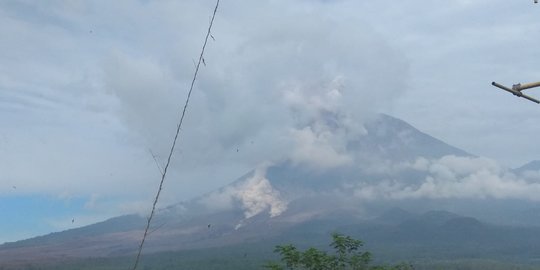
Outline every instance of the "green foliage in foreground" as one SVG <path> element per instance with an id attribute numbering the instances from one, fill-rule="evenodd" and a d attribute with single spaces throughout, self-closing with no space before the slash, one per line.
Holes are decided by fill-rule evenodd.
<path id="1" fill-rule="evenodd" d="M 360 249 L 363 245 L 362 241 L 354 239 L 349 236 L 345 236 L 337 233 L 332 234 L 333 239 L 330 245 L 333 249 L 335 253 L 331 254 L 314 248 L 310 248 L 304 251 L 300 251 L 293 244 L 285 245 L 277 245 L 274 252 L 279 253 L 281 257 L 281 263 L 275 262 L 270 262 L 265 265 L 265 268 L 273 270 L 283 270 L 287 269 L 294 270 L 298 269 L 313 270 L 407 270 L 414 269 L 411 265 L 405 264 L 401 264 L 393 266 L 370 266 L 371 260 L 371 253 Z"/>

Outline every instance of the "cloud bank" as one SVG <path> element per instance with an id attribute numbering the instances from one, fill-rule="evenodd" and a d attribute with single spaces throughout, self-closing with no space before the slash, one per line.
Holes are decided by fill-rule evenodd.
<path id="1" fill-rule="evenodd" d="M 354 190 L 354 194 L 359 198 L 367 200 L 388 199 L 396 200 L 407 199 L 419 199 L 423 198 L 434 199 L 446 199 L 450 198 L 459 199 L 524 199 L 534 201 L 540 201 L 540 178 L 538 172 L 528 171 L 517 174 L 500 165 L 496 161 L 485 158 L 446 156 L 432 161 L 420 157 L 416 162 L 409 164 L 400 164 L 398 171 L 394 167 L 394 172 L 410 169 L 425 173 L 425 177 L 418 183 L 405 183 L 398 178 L 383 180 L 375 184 L 362 184 Z"/>

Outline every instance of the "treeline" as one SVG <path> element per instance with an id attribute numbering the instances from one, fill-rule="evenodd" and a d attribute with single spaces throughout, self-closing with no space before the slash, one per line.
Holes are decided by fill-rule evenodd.
<path id="1" fill-rule="evenodd" d="M 338 234 L 333 234 L 331 245 L 322 245 L 317 248 L 309 247 L 302 249 L 293 244 L 285 243 L 272 248 L 271 243 L 242 245 L 234 247 L 217 248 L 149 254 L 143 256 L 138 269 L 147 270 L 166 270 L 179 269 L 202 270 L 232 270 L 273 269 L 277 270 L 288 269 L 301 269 L 305 270 L 316 269 L 364 269 L 421 270 L 434 269 L 457 270 L 479 269 L 502 270 L 520 270 L 539 269 L 539 265 L 528 265 L 485 259 L 439 260 L 424 259 L 407 262 L 392 262 L 388 263 L 372 260 L 377 258 L 377 254 L 372 255 L 369 251 L 362 250 L 362 242 L 351 237 Z M 103 258 L 93 258 L 63 261 L 59 263 L 40 263 L 15 266 L 2 266 L 0 261 L 0 270 L 22 269 L 28 270 L 103 270 L 130 269 L 134 261 L 134 256 Z"/>

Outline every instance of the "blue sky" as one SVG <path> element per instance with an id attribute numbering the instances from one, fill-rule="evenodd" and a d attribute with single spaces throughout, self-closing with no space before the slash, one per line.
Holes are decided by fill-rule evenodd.
<path id="1" fill-rule="evenodd" d="M 514 167 L 540 157 L 535 139 L 540 130 L 537 124 L 539 106 L 491 87 L 491 80 L 509 85 L 540 80 L 537 61 L 540 57 L 537 38 L 540 34 L 539 8 L 530 1 L 493 0 L 429 2 L 417 0 L 392 2 L 370 1 L 311 1 L 305 0 L 243 1 L 222 1 L 213 31 L 216 41 L 209 44 L 205 58 L 207 65 L 201 71 L 169 179 L 160 206 L 188 199 L 226 184 L 260 164 L 286 158 L 303 158 L 302 151 L 313 147 L 300 139 L 303 124 L 320 108 L 338 111 L 360 123 L 375 112 L 387 113 L 403 119 L 425 132 L 472 153 L 498 161 L 504 167 Z M 121 214 L 147 212 L 159 180 L 159 173 L 151 154 L 163 163 L 175 126 L 179 108 L 183 102 L 211 13 L 215 1 L 47 1 L 5 1 L 0 4 L 0 135 L 0 243 L 88 224 Z M 335 88 L 342 99 L 321 100 L 315 93 L 328 87 Z"/>
<path id="2" fill-rule="evenodd" d="M 69 226 L 70 222 L 74 228 L 76 225 L 74 219 L 82 214 L 80 210 L 84 207 L 85 200 L 59 200 L 56 198 L 49 198 L 45 196 L 3 196 L 0 201 L 0 209 L 1 217 L 0 230 L 10 233 L 4 236 L 5 241 L 10 241 L 19 240 L 35 234 L 35 232 L 45 232 L 50 231 L 51 227 L 60 227 Z M 68 216 L 72 216 L 71 220 Z"/>

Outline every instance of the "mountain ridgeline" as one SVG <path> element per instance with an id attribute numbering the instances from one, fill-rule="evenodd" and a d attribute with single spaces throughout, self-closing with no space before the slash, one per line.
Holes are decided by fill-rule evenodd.
<path id="1" fill-rule="evenodd" d="M 158 211 L 144 250 L 146 254 L 169 252 L 197 253 L 201 260 L 209 260 L 202 255 L 206 251 L 213 256 L 215 250 L 241 250 L 243 257 L 252 253 L 271 255 L 274 244 L 293 242 L 303 246 L 319 246 L 325 243 L 332 232 L 338 231 L 362 240 L 382 261 L 408 261 L 476 259 L 499 260 L 533 264 L 540 253 L 540 209 L 530 200 L 512 197 L 483 196 L 458 197 L 449 193 L 447 183 L 453 181 L 464 181 L 471 178 L 460 169 L 452 169 L 455 164 L 466 164 L 477 157 L 419 131 L 405 122 L 387 115 L 381 115 L 364 125 L 366 133 L 347 141 L 347 152 L 354 162 L 323 169 L 288 160 L 257 168 L 228 185 L 189 201 L 181 202 Z M 19 269 L 30 264 L 85 260 L 89 258 L 116 258 L 133 256 L 137 248 L 147 219 L 136 214 L 113 218 L 96 224 L 16 242 L 0 245 L 0 267 Z M 524 171 L 539 171 L 536 163 L 511 171 L 517 175 Z M 447 177 L 438 182 L 436 178 Z"/>

